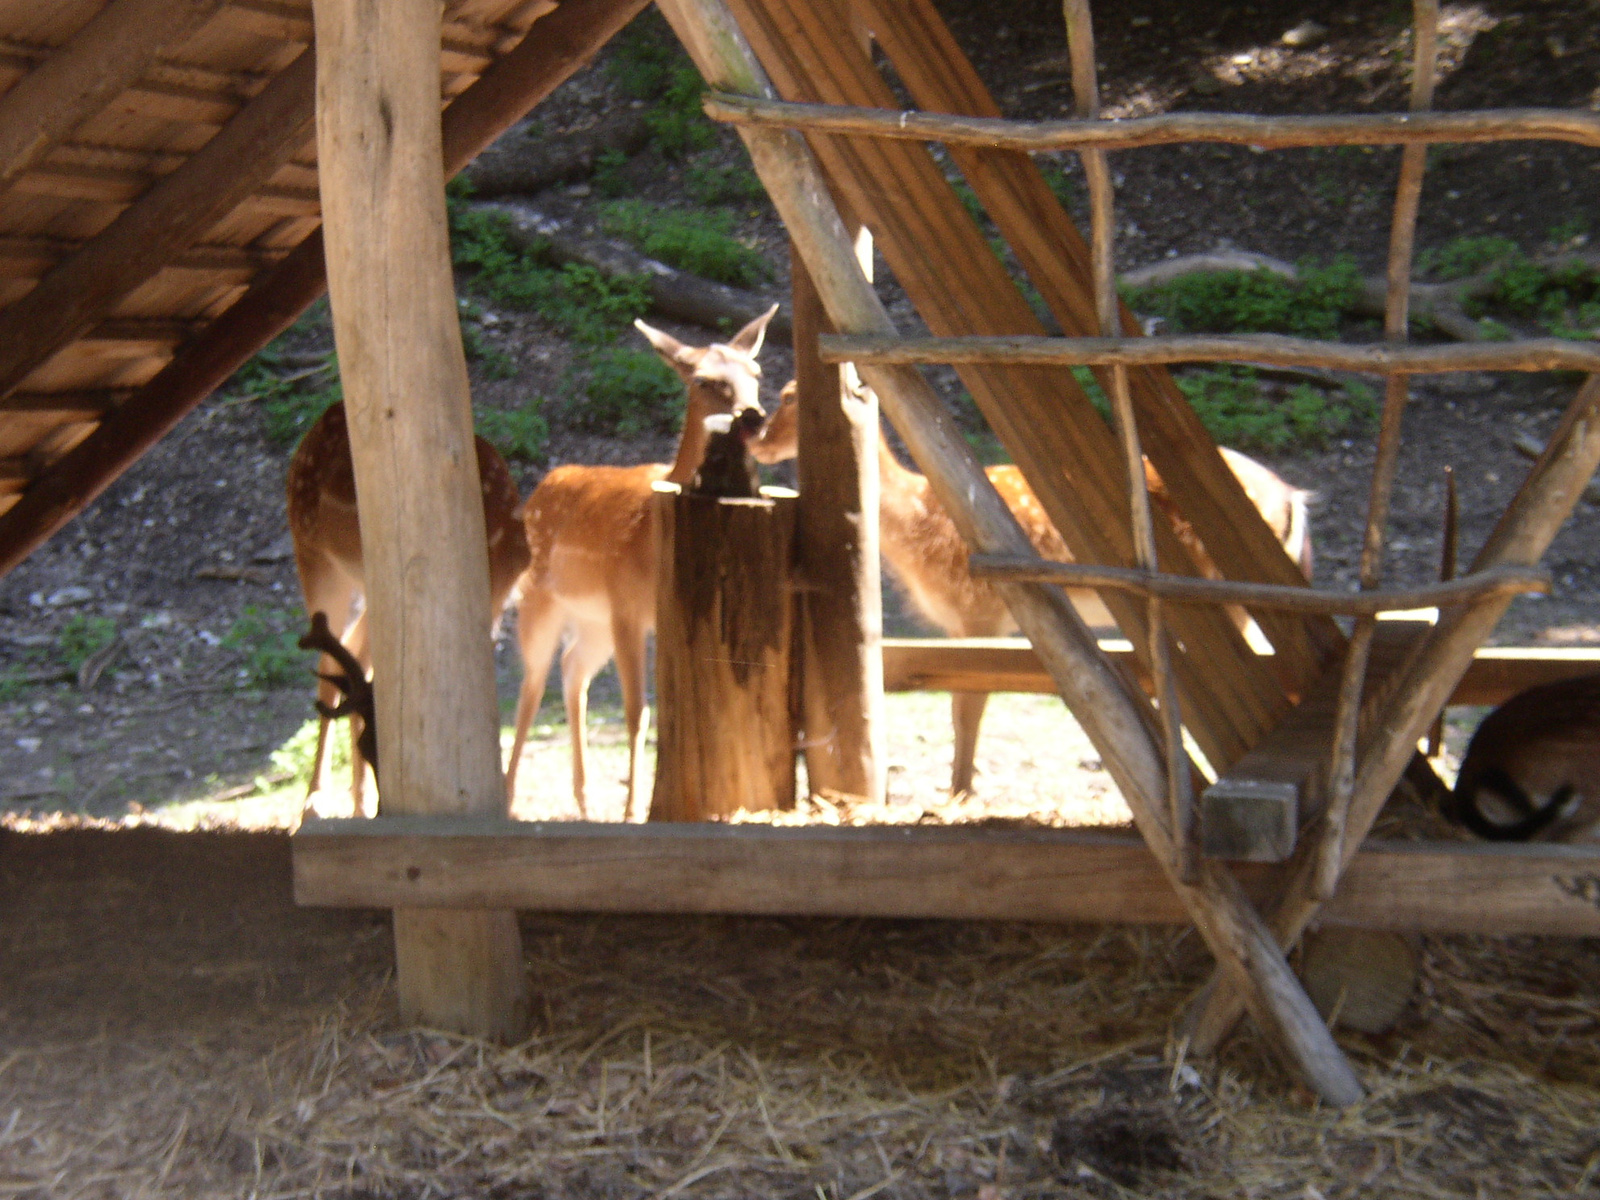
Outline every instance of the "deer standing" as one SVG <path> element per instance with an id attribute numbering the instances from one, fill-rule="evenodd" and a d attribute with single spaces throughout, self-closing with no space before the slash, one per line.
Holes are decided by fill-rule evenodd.
<path id="1" fill-rule="evenodd" d="M 364 588 L 362 548 L 346 413 L 342 402 L 332 405 L 304 435 L 291 461 L 287 481 L 287 510 L 296 564 L 308 614 L 326 613 L 329 626 L 363 670 L 367 669 L 366 611 L 355 612 Z M 520 497 L 505 461 L 487 441 L 474 439 L 483 498 L 490 575 L 491 637 L 513 586 L 530 561 L 527 542 L 516 512 Z M 332 706 L 338 693 L 326 677 L 318 689 L 319 727 L 308 796 L 321 791 L 329 718 L 323 710 Z M 357 813 L 363 812 L 364 762 L 358 747 L 358 719 L 351 715 L 352 795 Z M 337 666 L 325 655 L 318 669 L 325 677 Z"/>
<path id="2" fill-rule="evenodd" d="M 994 637 L 1016 632 L 1017 626 L 995 586 L 969 575 L 969 549 L 924 477 L 900 464 L 880 430 L 877 438 L 880 480 L 880 550 L 919 614 L 950 637 Z M 1225 447 L 1221 453 L 1248 496 L 1309 580 L 1313 568 L 1307 506 L 1312 494 L 1289 485 L 1262 464 Z M 1042 557 L 1069 562 L 1073 557 L 1018 468 L 1008 464 L 986 468 L 987 475 Z M 955 743 L 951 792 L 970 791 L 979 728 L 988 700 L 988 693 L 952 692 Z M 771 464 L 795 456 L 798 446 L 797 386 L 792 382 L 783 389 L 780 405 L 750 449 L 758 461 Z M 1192 527 L 1179 514 L 1149 460 L 1144 462 L 1152 503 L 1172 517 L 1176 534 L 1203 568 L 1217 574 Z M 1095 590 L 1069 588 L 1069 598 L 1090 627 L 1114 627 L 1115 621 Z"/>
<path id="3" fill-rule="evenodd" d="M 520 589 L 518 632 L 525 668 L 506 783 L 511 796 L 528 729 L 541 703 L 549 667 L 564 631 L 571 631 L 560 663 L 572 748 L 573 793 L 580 816 L 585 816 L 587 691 L 594 675 L 615 654 L 630 742 L 625 821 L 635 810 L 645 726 L 644 698 L 646 638 L 655 629 L 657 533 L 651 500 L 656 481 L 689 485 L 700 468 L 710 435 L 706 418 L 725 414 L 741 425 L 749 412 L 760 416 L 758 355 L 776 305 L 724 344 L 692 348 L 638 320 L 634 324 L 687 386 L 686 418 L 673 463 L 627 467 L 566 465 L 550 471 L 527 499 L 522 512 L 532 559 Z"/>
<path id="4" fill-rule="evenodd" d="M 1572 841 L 1587 835 L 1600 821 L 1600 676 L 1593 675 L 1546 684 L 1523 691 L 1489 714 L 1475 731 L 1457 778 L 1450 816 L 1478 836 L 1495 841 Z"/>

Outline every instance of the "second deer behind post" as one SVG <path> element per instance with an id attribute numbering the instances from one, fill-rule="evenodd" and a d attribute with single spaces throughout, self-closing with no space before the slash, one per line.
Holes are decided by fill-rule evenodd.
<path id="1" fill-rule="evenodd" d="M 883 557 L 920 615 L 950 637 L 996 637 L 1017 632 L 1017 626 L 995 586 L 970 576 L 968 547 L 922 475 L 903 467 L 880 432 L 878 442 L 880 481 L 880 546 Z M 1282 544 L 1309 580 L 1313 567 L 1307 507 L 1312 494 L 1286 483 L 1268 468 L 1238 452 L 1222 448 L 1224 459 Z M 987 467 L 987 475 L 1043 558 L 1072 562 L 1072 556 L 1019 469 L 1011 464 Z M 972 785 L 977 739 L 988 693 L 952 693 L 955 745 L 952 778 L 952 793 L 968 791 Z M 783 390 L 782 401 L 751 449 L 758 461 L 771 464 L 794 456 L 798 448 L 798 403 L 794 382 Z M 1171 517 L 1176 532 L 1204 571 L 1217 574 L 1192 528 L 1180 516 L 1148 459 L 1145 466 L 1153 504 Z M 1092 627 L 1113 627 L 1115 622 L 1095 591 L 1074 588 L 1068 593 L 1084 622 Z"/>

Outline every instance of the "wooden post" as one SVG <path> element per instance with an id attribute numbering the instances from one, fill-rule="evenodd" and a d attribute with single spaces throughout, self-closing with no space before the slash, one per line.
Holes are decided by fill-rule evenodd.
<path id="1" fill-rule="evenodd" d="M 314 0 L 317 41 L 317 135 L 329 288 L 347 405 L 363 541 L 383 791 L 379 802 L 384 816 L 431 813 L 506 817 L 489 621 L 488 566 L 467 378 L 450 263 L 444 204 L 439 89 L 441 14 L 439 0 L 396 0 L 377 6 L 354 0 Z M 401 1019 L 489 1037 L 520 1037 L 526 1021 L 526 975 L 513 911 L 398 910 L 394 921 Z"/>
<path id="2" fill-rule="evenodd" d="M 794 736 L 791 697 L 796 497 L 779 489 L 754 501 L 683 494 L 676 484 L 658 483 L 654 501 L 659 530 L 656 655 L 658 730 L 657 768 L 650 814 L 651 821 L 700 821 L 737 812 L 793 808 L 795 800 Z"/>
<path id="3" fill-rule="evenodd" d="M 860 398 L 847 394 L 841 368 L 822 363 L 817 354 L 817 334 L 831 331 L 815 287 L 798 254 L 792 254 L 795 374 L 799 400 L 799 474 L 798 537 L 799 573 L 804 582 L 802 679 L 807 776 L 812 792 L 826 789 L 881 801 L 885 782 L 882 701 L 882 622 L 876 441 L 879 435 L 876 397 L 869 390 Z M 870 234 L 862 231 L 867 253 L 870 261 Z"/>

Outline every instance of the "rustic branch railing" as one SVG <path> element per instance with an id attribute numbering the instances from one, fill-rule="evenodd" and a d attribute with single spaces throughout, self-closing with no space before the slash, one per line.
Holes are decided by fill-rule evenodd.
<path id="1" fill-rule="evenodd" d="M 1600 114 L 1559 109 L 1510 109 L 1473 112 L 1290 116 L 1178 113 L 1119 120 L 1028 121 L 767 100 L 712 92 L 704 96 L 703 109 L 714 120 L 750 127 L 789 128 L 815 134 L 852 135 L 1031 151 L 1138 148 L 1185 143 L 1230 144 L 1275 149 L 1346 145 L 1412 145 L 1496 142 L 1510 140 L 1553 140 L 1600 147 Z"/>
<path id="2" fill-rule="evenodd" d="M 1493 596 L 1548 593 L 1551 587 L 1550 572 L 1541 568 L 1497 567 L 1444 582 L 1408 589 L 1345 592 L 1279 585 L 1218 580 L 1099 565 L 1072 563 L 1009 555 L 975 554 L 969 559 L 973 577 L 1011 582 L 1049 583 L 1069 587 L 1113 588 L 1177 602 L 1239 605 L 1284 611 L 1374 617 L 1381 613 L 1468 604 Z"/>
<path id="3" fill-rule="evenodd" d="M 1600 345 L 1552 338 L 1532 339 L 1515 342 L 1426 345 L 1386 343 L 1352 345 L 1277 335 L 1219 335 L 1073 338 L 1028 336 L 904 337 L 824 335 L 818 340 L 823 361 L 885 365 L 996 363 L 1019 365 L 1151 366 L 1191 362 L 1233 362 L 1391 374 L 1424 374 L 1489 371 L 1531 372 L 1561 370 L 1600 372 Z"/>

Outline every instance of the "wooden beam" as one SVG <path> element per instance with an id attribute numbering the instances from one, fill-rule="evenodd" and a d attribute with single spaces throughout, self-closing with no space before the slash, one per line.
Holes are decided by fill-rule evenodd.
<path id="1" fill-rule="evenodd" d="M 631 825 L 570 822 L 536 823 L 424 818 L 305 821 L 292 839 L 295 900 L 300 904 L 351 907 L 513 908 L 533 911 L 726 914 L 1161 924 L 1185 923 L 1188 914 L 1147 847 L 1135 836 L 1102 831 L 909 826 Z M 1600 846 L 1541 844 L 1507 846 L 1459 842 L 1367 842 L 1346 871 L 1339 896 L 1322 913 L 1326 923 L 1362 928 L 1450 933 L 1600 936 Z M 1238 870 L 1246 894 L 1257 900 L 1270 894 L 1270 870 L 1246 867 Z"/>
<path id="2" fill-rule="evenodd" d="M 0 413 L 31 413 L 54 414 L 67 418 L 100 420 L 135 393 L 136 389 L 122 388 L 40 393 L 14 393 L 0 399 Z"/>
<path id="3" fill-rule="evenodd" d="M 34 469 L 28 457 L 24 456 L 0 457 L 0 494 L 16 494 L 24 491 L 34 473 Z"/>
<path id="4" fill-rule="evenodd" d="M 1210 113 L 1173 113 L 1111 121 L 1093 120 L 1026 121 L 857 106 L 783 102 L 712 92 L 702 102 L 708 117 L 742 126 L 792 128 L 811 134 L 847 135 L 1029 152 L 1091 149 L 1116 150 L 1189 143 L 1229 144 L 1274 149 L 1339 145 L 1375 146 L 1497 142 L 1511 140 L 1555 140 L 1600 147 L 1600 118 L 1584 110 L 1527 108 L 1448 113 L 1275 116 Z"/>
<path id="5" fill-rule="evenodd" d="M 1600 350 L 1576 342 L 1552 338 L 1453 345 L 1421 345 L 1394 343 L 1351 345 L 1271 334 L 1228 336 L 1106 337 L 822 337 L 821 354 L 825 361 L 906 365 L 996 363 L 1019 365 L 1151 366 L 1198 362 L 1237 362 L 1276 366 L 1294 366 L 1377 373 L 1440 373 L 1462 371 L 1507 371 L 1600 370 Z"/>
<path id="6" fill-rule="evenodd" d="M 470 395 L 448 240 L 437 82 L 441 9 L 435 0 L 400 0 L 378 7 L 356 0 L 315 0 L 317 144 L 330 301 L 348 421 L 363 548 L 363 582 L 375 701 L 381 814 L 506 816 L 492 645 L 483 634 L 490 617 L 489 573 Z M 395 914 L 396 974 L 402 1020 L 507 1041 L 521 1039 L 528 1019 L 527 979 L 514 911 L 440 911 L 400 907 Z"/>
<path id="7" fill-rule="evenodd" d="M 1057 694 L 1057 687 L 1025 638 L 962 639 L 912 638 L 883 640 L 884 687 L 886 691 L 977 691 Z M 1600 649 L 1525 647 L 1481 647 L 1446 702 L 1453 706 L 1495 706 L 1532 687 L 1600 673 Z M 1127 642 L 1117 639 L 1100 642 L 1102 652 L 1130 667 L 1137 663 Z"/>
<path id="8" fill-rule="evenodd" d="M 304 54 L 181 167 L 158 181 L 99 235 L 49 272 L 27 296 L 0 313 L 0 395 L 13 389 L 47 359 L 111 311 L 119 301 L 157 273 L 168 259 L 183 253 L 260 186 L 305 143 L 312 129 L 315 63 Z"/>
<path id="9" fill-rule="evenodd" d="M 283 260 L 285 252 L 271 249 L 221 244 L 201 244 L 193 247 L 167 264 L 166 268 L 210 272 L 247 282 L 261 270 Z M 0 235 L 0 278 L 37 278 L 79 249 L 85 243 L 56 238 Z"/>
<path id="10" fill-rule="evenodd" d="M 826 790 L 882 801 L 886 775 L 881 665 L 882 611 L 878 534 L 877 399 L 869 390 L 859 399 L 846 393 L 842 370 L 824 365 L 816 356 L 816 336 L 829 326 L 822 302 L 799 254 L 792 253 L 795 372 L 799 418 L 797 552 L 802 583 L 803 701 L 808 786 L 814 793 Z M 867 238 L 865 270 L 870 262 L 870 234 L 857 233 Z"/>
<path id="11" fill-rule="evenodd" d="M 1122 590 L 1195 604 L 1240 604 L 1256 608 L 1313 613 L 1375 616 L 1379 613 L 1471 603 L 1486 596 L 1550 592 L 1551 582 L 1548 570 L 1507 565 L 1458 577 L 1445 582 L 1404 589 L 1346 592 L 1295 586 L 1208 579 L 1125 568 L 1055 561 L 1032 556 L 973 555 L 970 561 L 973 578 L 1051 583 L 1062 586 Z"/>
<path id="12" fill-rule="evenodd" d="M 111 483 L 270 340 L 289 327 L 326 289 L 320 230 L 286 256 L 85 441 L 33 480 L 24 498 L 0 515 L 0 578 L 93 501 Z M 563 0 L 557 10 L 537 23 L 538 37 L 529 37 L 488 70 L 446 109 L 443 118 L 446 173 L 455 173 L 592 58 L 605 43 L 644 7 L 645 0 Z"/>
<path id="13" fill-rule="evenodd" d="M 1202 863 L 1195 883 L 1183 882 L 1165 813 L 1162 753 L 1150 706 L 1107 661 L 1063 595 L 1038 585 L 1002 584 L 999 590 L 1020 626 L 1035 645 L 1127 800 L 1138 827 L 1214 955 L 1249 999 L 1251 1010 L 1271 1047 L 1332 1104 L 1350 1104 L 1362 1094 L 1359 1082 L 1235 879 L 1214 863 Z M 832 321 L 841 332 L 890 334 L 894 326 L 856 261 L 852 244 L 817 163 L 803 141 L 793 135 L 740 131 L 757 170 L 804 259 Z M 1028 552 L 1027 539 L 929 385 L 913 368 L 872 368 L 866 375 L 970 548 L 987 552 Z M 707 82 L 724 89 L 770 96 L 770 84 L 733 15 L 721 0 L 657 0 Z M 825 40 L 836 57 L 855 35 L 847 24 Z"/>
<path id="14" fill-rule="evenodd" d="M 146 72 L 162 50 L 180 44 L 220 7 L 220 0 L 113 0 L 92 17 L 65 45 L 22 78 L 0 100 L 0 188 L 37 164 L 86 120 L 98 113 Z"/>

